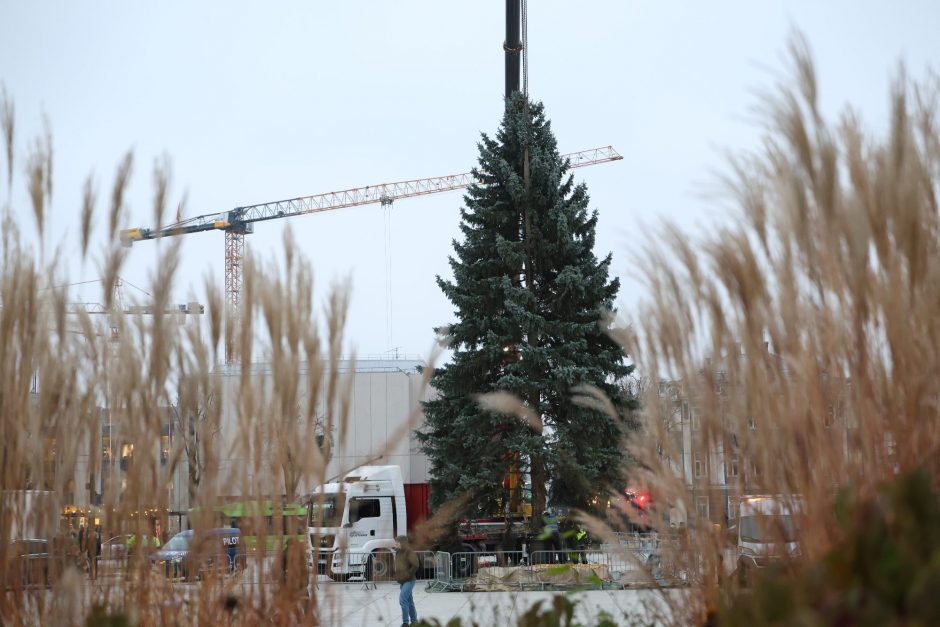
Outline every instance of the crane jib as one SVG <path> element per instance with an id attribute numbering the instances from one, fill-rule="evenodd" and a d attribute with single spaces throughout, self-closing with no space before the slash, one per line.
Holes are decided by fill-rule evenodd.
<path id="1" fill-rule="evenodd" d="M 236 208 L 230 211 L 199 216 L 155 229 L 147 228 L 133 228 L 121 230 L 120 237 L 122 244 L 129 246 L 138 241 L 216 230 L 244 234 L 254 232 L 251 223 L 376 203 L 388 204 L 396 200 L 465 188 L 473 182 L 473 174 L 467 173 L 375 185 Z M 569 167 L 574 168 L 612 161 L 621 160 L 621 156 L 611 145 L 562 155 L 569 163 Z"/>
<path id="2" fill-rule="evenodd" d="M 137 241 L 215 230 L 225 231 L 225 292 L 227 304 L 236 312 L 239 308 L 242 274 L 241 266 L 244 253 L 244 235 L 253 232 L 253 222 L 301 215 L 374 203 L 386 206 L 399 199 L 465 188 L 473 182 L 473 173 L 461 174 L 383 184 L 236 208 L 226 212 L 198 216 L 156 229 L 136 228 L 121 230 L 120 237 L 123 245 L 130 246 Z M 561 155 L 571 169 L 623 159 L 611 145 L 587 150 Z M 232 336 L 227 334 L 225 348 L 225 364 L 238 363 Z"/>

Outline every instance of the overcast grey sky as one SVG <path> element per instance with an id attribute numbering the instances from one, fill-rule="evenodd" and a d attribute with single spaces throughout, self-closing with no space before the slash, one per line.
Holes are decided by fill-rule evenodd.
<path id="1" fill-rule="evenodd" d="M 34 234 L 34 220 L 21 191 L 27 141 L 41 131 L 43 111 L 49 116 L 55 144 L 55 190 L 48 244 L 66 240 L 71 281 L 95 279 L 97 267 L 78 263 L 79 202 L 83 177 L 94 171 L 101 199 L 107 195 L 119 158 L 131 147 L 136 157 L 127 226 L 151 226 L 152 162 L 165 153 L 173 160 L 173 199 L 187 195 L 185 216 L 223 211 L 237 206 L 392 181 L 464 172 L 475 164 L 478 133 L 495 131 L 502 109 L 504 3 L 415 0 L 399 2 L 65 2 L 0 0 L 0 80 L 16 103 L 18 149 L 14 210 L 24 232 Z M 890 78 L 901 59 L 916 78 L 940 61 L 940 3 L 932 0 L 866 1 L 533 1 L 529 3 L 530 94 L 545 103 L 562 153 L 609 144 L 625 155 L 622 161 L 576 170 L 600 213 L 596 253 L 614 252 L 613 271 L 624 279 L 618 306 L 628 315 L 644 291 L 630 275 L 629 254 L 661 218 L 678 221 L 691 231 L 727 217 L 727 207 L 702 193 L 712 187 L 726 151 L 754 147 L 760 137 L 752 115 L 757 92 L 770 87 L 785 69 L 787 37 L 793 27 L 803 30 L 815 53 L 824 109 L 833 115 L 850 101 L 874 128 L 884 127 Z M 314 266 L 321 301 L 331 280 L 349 276 L 354 287 L 348 333 L 359 354 L 379 354 L 396 347 L 405 354 L 426 354 L 433 341 L 432 327 L 452 321 L 452 309 L 434 283 L 435 274 L 450 275 L 446 260 L 458 231 L 460 192 L 399 201 L 391 211 L 392 339 L 387 336 L 383 209 L 368 206 L 258 224 L 246 247 L 268 259 L 278 252 L 288 225 Z M 189 281 L 198 287 L 208 272 L 222 285 L 223 234 L 205 233 L 183 237 L 183 279 L 176 301 L 186 301 Z M 133 247 L 124 278 L 146 287 L 159 245 L 146 241 Z M 102 210 L 96 233 L 99 243 L 105 230 Z M 100 294 L 86 291 L 75 298 L 101 300 Z"/>

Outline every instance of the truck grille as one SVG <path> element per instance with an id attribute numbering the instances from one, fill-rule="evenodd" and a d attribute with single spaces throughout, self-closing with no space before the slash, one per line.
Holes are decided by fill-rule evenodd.
<path id="1" fill-rule="evenodd" d="M 325 549 L 334 547 L 335 535 L 328 535 L 310 534 L 310 538 L 311 546 L 315 548 Z"/>

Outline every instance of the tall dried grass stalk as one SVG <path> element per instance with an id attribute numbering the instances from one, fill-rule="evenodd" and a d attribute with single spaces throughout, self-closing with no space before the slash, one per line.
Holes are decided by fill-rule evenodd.
<path id="1" fill-rule="evenodd" d="M 212 509 L 233 494 L 244 500 L 297 500 L 326 479 L 333 432 L 344 441 L 351 415 L 352 374 L 340 367 L 347 343 L 344 331 L 349 305 L 348 285 L 332 286 L 323 312 L 315 309 L 313 271 L 289 233 L 283 241 L 283 266 L 247 258 L 236 339 L 244 368 L 220 367 L 220 342 L 233 321 L 228 319 L 220 289 L 208 279 L 198 300 L 207 305 L 206 319 L 181 325 L 178 315 L 169 312 L 174 288 L 185 278 L 178 239 L 159 243 L 161 256 L 148 286 L 154 315 L 108 315 L 104 324 L 82 311 L 72 313 L 67 290 L 53 287 L 69 283 L 69 270 L 58 257 L 48 262 L 24 245 L 10 200 L 5 208 L 0 251 L 0 422 L 0 488 L 52 490 L 61 502 L 89 502 L 104 484 L 104 500 L 96 510 L 104 534 L 153 534 L 146 511 L 164 512 L 169 505 L 169 482 L 182 472 L 189 504 L 195 508 L 188 522 L 197 531 L 220 524 Z M 55 503 L 36 504 L 29 510 L 4 506 L 0 515 L 0 587 L 14 590 L 0 594 L 0 616 L 18 623 L 82 624 L 97 605 L 106 613 L 123 613 L 135 624 L 156 625 L 174 621 L 191 624 L 317 624 L 318 596 L 307 598 L 306 550 L 285 556 L 287 571 L 280 572 L 281 553 L 267 562 L 276 573 L 253 583 L 211 578 L 184 594 L 151 572 L 142 550 L 128 562 L 126 577 L 109 577 L 92 586 L 76 566 L 78 548 L 62 527 L 55 548 L 58 567 L 50 591 L 20 590 L 8 540 L 16 529 L 41 528 L 59 518 Z M 112 288 L 124 268 L 128 253 L 117 242 L 117 231 L 127 217 L 125 203 L 134 157 L 128 152 L 120 161 L 109 195 L 104 246 L 96 262 L 101 274 L 102 300 L 113 313 L 120 309 Z M 31 152 L 26 185 L 40 239 L 49 220 L 53 153 L 51 135 L 46 133 Z M 82 265 L 89 260 L 97 194 L 90 176 L 81 195 L 80 234 Z M 169 194 L 169 162 L 163 158 L 154 167 L 153 217 L 162 223 Z M 13 105 L 4 92 L 0 113 L 12 186 Z M 254 524 L 260 548 L 266 545 L 268 525 L 260 508 Z M 416 407 L 408 426 L 391 436 L 390 447 L 416 427 L 421 415 Z M 175 435 L 166 460 L 158 448 L 169 424 Z M 260 378 L 251 365 L 253 357 L 265 362 L 272 376 Z M 289 520 L 288 537 L 304 533 L 297 520 Z M 126 451 L 127 471 L 114 469 Z M 224 415 L 235 415 L 234 424 L 223 425 Z M 278 538 L 272 545 L 292 547 Z"/>
<path id="2" fill-rule="evenodd" d="M 667 386 L 650 385 L 645 398 L 645 437 L 634 440 L 628 449 L 663 510 L 682 502 L 689 516 L 689 555 L 700 555 L 702 562 L 685 564 L 694 579 L 693 603 L 674 603 L 673 622 L 693 625 L 716 603 L 727 541 L 710 523 L 724 517 L 714 510 L 710 521 L 696 515 L 695 498 L 721 482 L 721 469 L 735 452 L 740 458 L 741 477 L 727 482 L 731 496 L 757 492 L 802 495 L 809 515 L 800 539 L 804 560 L 820 556 L 836 537 L 833 501 L 837 487 L 872 496 L 880 482 L 912 468 L 925 468 L 936 483 L 940 477 L 940 314 L 940 227 L 937 201 L 940 178 L 940 136 L 937 125 L 938 79 L 915 84 L 901 71 L 892 88 L 890 125 L 884 137 L 870 134 L 850 109 L 836 122 L 827 121 L 820 110 L 815 70 L 805 43 L 796 37 L 790 49 L 796 80 L 765 101 L 766 133 L 761 151 L 732 161 L 728 186 L 741 211 L 736 223 L 696 238 L 676 227 L 666 226 L 638 257 L 653 297 L 639 311 L 633 337 L 625 337 L 625 347 L 649 376 L 674 380 Z M 683 477 L 680 440 L 683 401 L 695 407 L 699 423 L 691 432 L 692 446 L 707 454 L 703 478 Z M 656 524 L 661 532 L 669 532 L 661 511 Z"/>

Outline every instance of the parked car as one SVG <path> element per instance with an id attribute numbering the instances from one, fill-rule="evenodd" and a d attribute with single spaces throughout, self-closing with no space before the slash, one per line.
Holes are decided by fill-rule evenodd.
<path id="1" fill-rule="evenodd" d="M 50 582 L 50 569 L 51 559 L 48 542 L 44 539 L 19 539 L 11 542 L 8 551 L 8 565 L 5 569 L 7 575 L 6 580 L 7 588 L 12 588 L 32 586 L 48 586 Z"/>
<path id="2" fill-rule="evenodd" d="M 206 530 L 197 534 L 192 530 L 185 530 L 175 535 L 162 547 L 150 556 L 151 563 L 168 577 L 182 579 L 188 581 L 202 578 L 210 573 L 228 574 L 244 569 L 246 562 L 246 551 L 241 532 L 238 528 L 226 527 Z"/>

